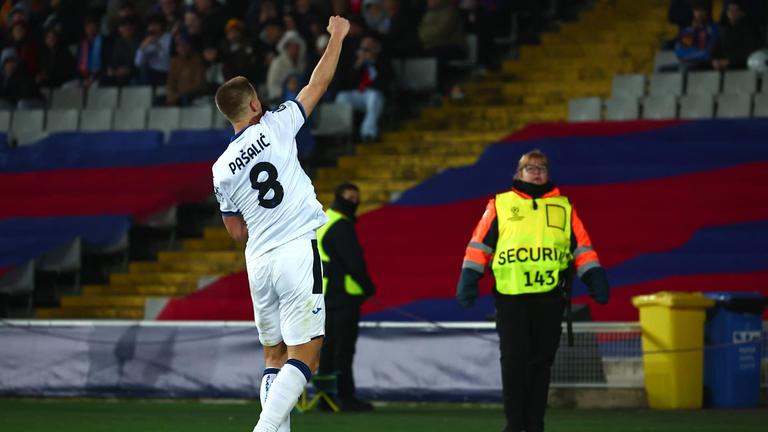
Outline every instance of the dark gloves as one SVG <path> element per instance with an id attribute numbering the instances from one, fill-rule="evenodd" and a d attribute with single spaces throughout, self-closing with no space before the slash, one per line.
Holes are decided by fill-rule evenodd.
<path id="1" fill-rule="evenodd" d="M 607 304 L 609 299 L 609 293 L 610 289 L 609 284 L 605 270 L 601 267 L 596 267 L 587 271 L 580 279 L 587 285 L 591 297 L 599 304 Z"/>
<path id="2" fill-rule="evenodd" d="M 467 309 L 473 305 L 479 294 L 478 282 L 483 275 L 471 269 L 464 268 L 462 270 L 456 293 L 456 297 L 459 303 Z"/>

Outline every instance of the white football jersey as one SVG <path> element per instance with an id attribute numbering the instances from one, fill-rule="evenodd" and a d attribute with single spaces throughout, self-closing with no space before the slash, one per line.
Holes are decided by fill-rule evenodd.
<path id="1" fill-rule="evenodd" d="M 290 241 L 313 233 L 328 220 L 317 198 L 311 181 L 299 164 L 295 136 L 305 120 L 303 107 L 294 99 L 280 105 L 277 110 L 265 112 L 259 122 L 246 128 L 233 137 L 228 147 L 212 166 L 214 190 L 223 215 L 242 215 L 248 227 L 248 237 L 245 257 L 254 258 Z"/>

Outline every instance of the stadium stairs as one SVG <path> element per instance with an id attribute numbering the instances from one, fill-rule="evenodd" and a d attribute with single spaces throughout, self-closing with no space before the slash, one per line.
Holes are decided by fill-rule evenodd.
<path id="1" fill-rule="evenodd" d="M 666 23 L 666 1 L 598 0 L 577 22 L 563 24 L 558 32 L 542 34 L 541 45 L 521 47 L 518 60 L 506 60 L 501 71 L 491 73 L 462 85 L 466 97 L 460 101 L 445 100 L 441 106 L 426 108 L 418 119 L 406 122 L 400 130 L 384 133 L 380 143 L 358 145 L 354 155 L 340 157 L 336 167 L 318 169 L 314 180 L 319 198 L 326 207 L 332 202 L 334 186 L 343 181 L 354 181 L 361 187 L 362 213 L 397 199 L 400 193 L 444 169 L 473 164 L 486 146 L 530 123 L 560 121 L 566 119 L 568 99 L 585 96 L 608 96 L 614 74 L 651 70 L 655 51 L 662 40 L 675 33 Z M 60 307 L 36 309 L 37 318 L 95 318 L 132 319 L 151 318 L 151 313 L 145 315 L 146 300 L 155 297 L 182 297 L 199 289 L 207 280 L 243 269 L 243 245 L 232 242 L 223 227 L 207 227 L 202 238 L 183 240 L 180 250 L 160 252 L 156 261 L 131 262 L 127 273 L 111 274 L 108 285 L 85 285 L 80 296 L 62 296 Z"/>
<path id="2" fill-rule="evenodd" d="M 655 51 L 663 40 L 674 35 L 675 29 L 666 23 L 667 1 L 599 0 L 575 22 L 562 24 L 558 32 L 542 34 L 541 45 L 520 47 L 519 59 L 505 61 L 502 70 L 462 85 L 466 97 L 459 101 L 446 100 L 441 106 L 424 109 L 418 119 L 407 121 L 400 130 L 383 134 L 381 143 L 357 146 L 356 154 L 340 158 L 336 167 L 318 169 L 315 182 L 320 200 L 327 206 L 331 202 L 335 185 L 342 181 L 354 181 L 361 186 L 362 211 L 381 206 L 397 198 L 401 192 L 444 169 L 472 164 L 488 144 L 530 123 L 560 121 L 566 119 L 568 99 L 590 95 L 608 96 L 614 74 L 651 70 Z"/>

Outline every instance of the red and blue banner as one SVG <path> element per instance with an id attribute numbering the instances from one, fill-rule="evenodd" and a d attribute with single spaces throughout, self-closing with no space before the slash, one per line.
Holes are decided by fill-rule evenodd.
<path id="1" fill-rule="evenodd" d="M 364 306 L 365 320 L 483 320 L 493 313 L 490 275 L 484 279 L 483 295 L 474 308 L 465 310 L 456 303 L 454 296 L 465 247 L 489 197 L 510 187 L 519 156 L 535 147 L 549 155 L 553 180 L 579 211 L 612 284 L 611 303 L 603 307 L 591 302 L 579 280 L 574 285 L 575 303 L 589 303 L 594 320 L 637 320 L 637 313 L 629 301 L 635 295 L 665 290 L 680 291 L 757 291 L 768 295 L 768 138 L 768 120 L 749 119 L 688 122 L 636 122 L 533 125 L 489 146 L 474 165 L 444 171 L 404 193 L 396 202 L 361 216 L 357 228 L 378 294 Z M 202 299 L 219 290 L 224 293 L 216 319 L 251 318 L 245 275 L 235 275 L 186 300 L 204 308 Z M 184 313 L 183 302 L 170 304 L 163 318 L 193 318 L 195 314 Z"/>
<path id="2" fill-rule="evenodd" d="M 229 132 L 217 131 L 175 131 L 164 145 L 162 132 L 154 131 L 88 133 L 54 133 L 32 146 L 0 152 L 0 274 L 79 237 L 89 246 L 106 247 L 118 241 L 134 221 L 181 203 L 202 201 L 211 195 L 211 165 L 228 143 Z"/>

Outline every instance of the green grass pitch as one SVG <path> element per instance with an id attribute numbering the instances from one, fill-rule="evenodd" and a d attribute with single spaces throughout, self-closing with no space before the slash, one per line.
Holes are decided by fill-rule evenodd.
<path id="1" fill-rule="evenodd" d="M 251 432 L 257 418 L 259 406 L 256 402 L 221 401 L 212 403 L 193 401 L 42 399 L 0 399 L 0 429 L 4 432 L 208 432 Z M 292 430 L 298 432 L 437 432 L 501 431 L 504 422 L 501 407 L 496 405 L 448 404 L 412 404 L 394 403 L 377 406 L 377 411 L 370 413 L 347 413 L 335 414 L 315 412 L 292 415 Z M 699 432 L 720 431 L 756 432 L 768 430 L 768 410 L 720 411 L 711 410 L 683 411 L 552 409 L 547 414 L 547 430 L 551 432 L 642 431 L 665 432 L 695 431 Z"/>

